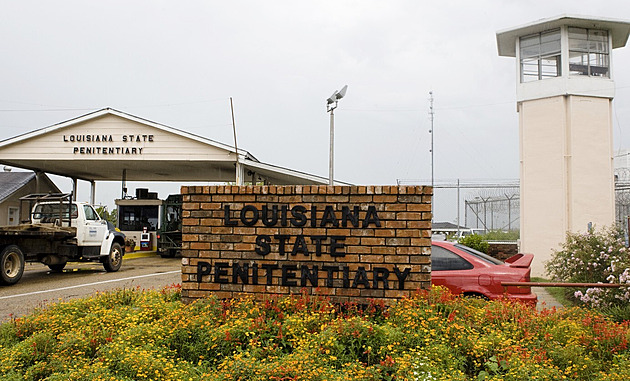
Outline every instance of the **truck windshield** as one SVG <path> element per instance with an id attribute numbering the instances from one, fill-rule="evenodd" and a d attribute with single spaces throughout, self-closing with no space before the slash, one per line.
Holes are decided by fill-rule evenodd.
<path id="1" fill-rule="evenodd" d="M 33 215 L 33 219 L 59 218 L 61 209 L 61 213 L 62 219 L 68 219 L 68 204 L 59 204 L 56 203 L 52 204 L 38 204 L 35 208 Z M 77 218 L 78 214 L 76 205 L 70 205 L 71 215 L 72 218 Z"/>

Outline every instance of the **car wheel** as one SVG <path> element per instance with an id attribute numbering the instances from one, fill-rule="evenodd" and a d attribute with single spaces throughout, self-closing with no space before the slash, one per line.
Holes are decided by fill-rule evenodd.
<path id="1" fill-rule="evenodd" d="M 104 259 L 103 264 L 104 267 L 107 272 L 115 272 L 119 270 L 122 264 L 123 254 L 123 250 L 120 244 L 114 242 L 110 249 L 110 254 Z"/>
<path id="2" fill-rule="evenodd" d="M 25 262 L 23 253 L 17 245 L 9 245 L 4 248 L 0 254 L 0 283 L 7 285 L 13 285 L 19 281 L 23 275 Z"/>

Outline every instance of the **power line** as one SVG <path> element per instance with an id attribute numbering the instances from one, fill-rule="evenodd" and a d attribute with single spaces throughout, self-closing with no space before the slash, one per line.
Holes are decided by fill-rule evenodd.
<path id="1" fill-rule="evenodd" d="M 117 106 L 117 107 L 126 109 L 141 108 L 164 107 L 168 107 L 186 105 L 203 103 L 207 103 L 223 101 L 230 98 L 217 98 L 215 99 L 211 99 L 195 101 L 174 103 L 170 103 L 146 105 L 141 105 L 131 106 L 127 105 Z M 98 110 L 104 108 L 102 107 L 76 108 L 65 108 L 61 107 L 59 108 L 49 108 L 27 109 L 0 109 L 0 112 L 43 112 L 66 111 L 85 111 Z M 0 102 L 33 105 L 39 105 L 34 103 L 25 103 L 8 101 L 0 100 Z M 45 104 L 40 106 L 46 106 Z"/>
<path id="2" fill-rule="evenodd" d="M 96 107 L 94 108 L 67 108 L 45 109 L 0 109 L 0 112 L 42 112 L 63 111 L 86 111 L 97 110 L 103 107 Z"/>

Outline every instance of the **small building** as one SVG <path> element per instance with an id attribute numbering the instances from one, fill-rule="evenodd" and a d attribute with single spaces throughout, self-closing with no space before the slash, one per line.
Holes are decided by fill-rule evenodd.
<path id="1" fill-rule="evenodd" d="M 434 222 L 432 225 L 432 233 L 434 238 L 444 236 L 443 240 L 450 237 L 458 238 L 462 236 L 470 235 L 479 232 L 483 229 L 475 229 L 478 231 L 473 231 L 473 229 L 448 222 Z"/>
<path id="2" fill-rule="evenodd" d="M 136 198 L 128 198 L 115 200 L 118 212 L 118 222 L 117 226 L 125 235 L 129 239 L 133 239 L 136 243 L 135 247 L 144 250 L 153 250 L 157 248 L 157 237 L 156 233 L 159 227 L 161 222 L 159 218 L 161 214 L 160 209 L 164 201 L 159 199 L 157 193 L 150 192 L 145 188 L 136 188 Z M 147 240 L 142 240 L 144 235 Z"/>
<path id="3" fill-rule="evenodd" d="M 42 173 L 38 174 L 34 172 L 12 172 L 6 166 L 4 171 L 0 173 L 0 226 L 7 225 L 18 225 L 20 222 L 21 211 L 20 210 L 20 198 L 29 194 L 36 193 L 60 193 L 59 189 L 52 181 L 49 177 Z"/>

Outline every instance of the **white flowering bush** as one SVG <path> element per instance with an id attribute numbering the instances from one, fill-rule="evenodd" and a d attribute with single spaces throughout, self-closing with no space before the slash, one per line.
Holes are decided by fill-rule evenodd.
<path id="1" fill-rule="evenodd" d="M 575 291 L 571 296 L 576 300 L 594 308 L 607 308 L 618 305 L 624 305 L 630 302 L 630 253 L 625 243 L 621 229 L 611 227 L 596 231 L 581 233 L 567 233 L 567 238 L 561 249 L 552 253 L 552 259 L 545 264 L 547 272 L 555 281 L 577 283 L 618 283 L 624 285 L 620 288 L 592 288 Z"/>

